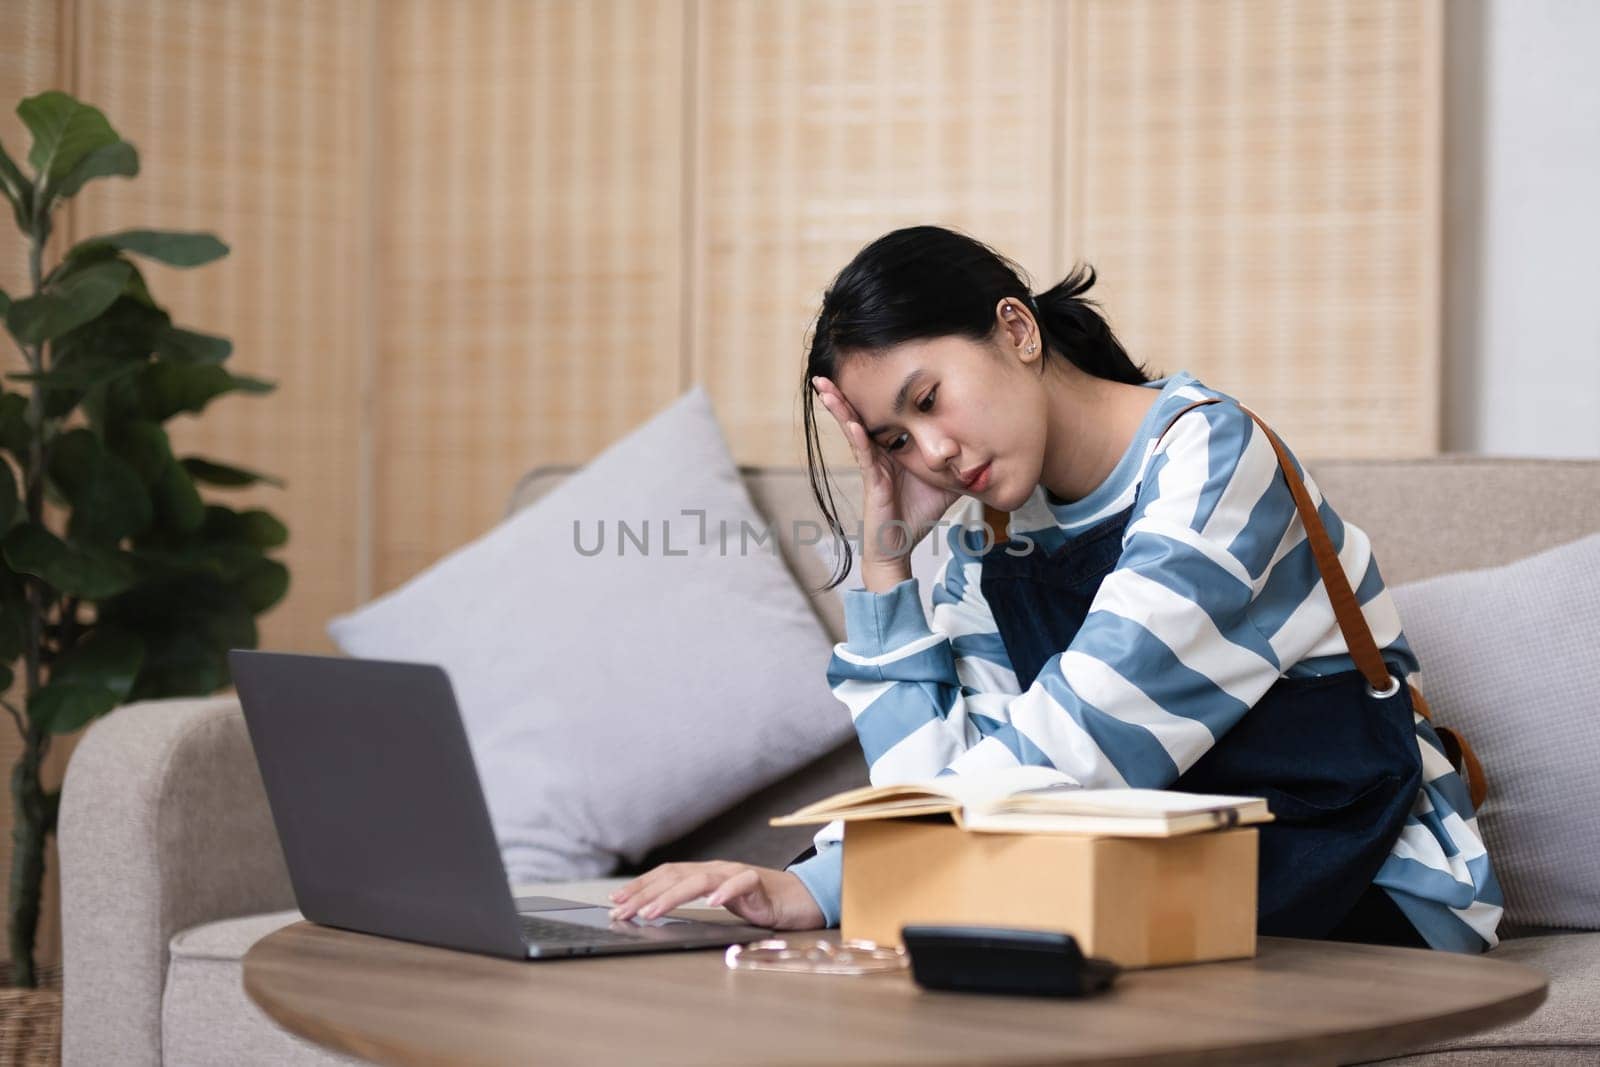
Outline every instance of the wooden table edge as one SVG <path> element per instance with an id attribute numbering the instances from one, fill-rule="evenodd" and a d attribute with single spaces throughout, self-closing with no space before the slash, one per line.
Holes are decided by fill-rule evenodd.
<path id="1" fill-rule="evenodd" d="M 1538 981 L 1538 987 L 1486 1006 L 1471 1006 L 1417 1020 L 1376 1024 L 1371 1027 L 1320 1034 L 1308 1033 L 1280 1039 L 1268 1038 L 1244 1044 L 1187 1051 L 1133 1052 L 1105 1057 L 1093 1062 L 1128 1066 L 1226 1064 L 1230 1067 L 1277 1064 L 1292 1056 L 1295 1062 L 1353 1063 L 1408 1055 L 1438 1041 L 1462 1038 L 1529 1017 L 1546 1001 L 1549 990 L 1549 976 L 1526 964 L 1486 959 L 1496 967 L 1517 970 Z M 416 1065 L 448 1064 L 457 1061 L 436 1059 L 420 1054 L 412 1046 L 372 1036 L 357 1035 L 295 1010 L 278 1001 L 252 974 L 251 959 L 281 936 L 307 928 L 360 938 L 377 936 L 325 927 L 302 919 L 267 934 L 252 945 L 241 959 L 242 983 L 246 995 L 267 1016 L 290 1033 L 328 1050 L 382 1063 Z M 1063 1062 L 1083 1064 L 1091 1061 L 1042 1060 L 1031 1054 L 1020 1054 L 1016 1059 L 990 1061 L 1012 1067 L 1034 1067 Z M 1337 1044 L 1334 1056 L 1324 1061 L 1305 1059 L 1305 1046 L 1310 1043 Z M 448 952 L 457 950 L 420 944 L 416 947 Z M 525 962 L 506 959 L 502 962 L 521 967 Z"/>

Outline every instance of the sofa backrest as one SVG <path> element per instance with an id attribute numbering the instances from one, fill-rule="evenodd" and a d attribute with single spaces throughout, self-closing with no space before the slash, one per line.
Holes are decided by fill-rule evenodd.
<path id="1" fill-rule="evenodd" d="M 1362 528 L 1370 535 L 1386 583 L 1391 586 L 1457 570 L 1498 565 L 1600 530 L 1600 460 L 1523 459 L 1448 455 L 1404 460 L 1330 460 L 1308 464 L 1314 481 L 1342 518 Z M 815 541 L 829 538 L 812 497 L 806 471 L 799 467 L 740 467 L 754 503 L 776 535 L 783 555 L 836 642 L 843 639 L 843 615 L 838 589 L 815 593 L 829 578 L 829 568 Z M 530 471 L 518 484 L 510 502 L 508 515 L 538 499 L 577 468 L 551 465 Z M 847 470 L 838 479 L 833 492 L 850 529 L 859 509 L 859 477 Z"/>
<path id="2" fill-rule="evenodd" d="M 1308 464 L 1314 480 L 1342 518 L 1363 528 L 1371 537 L 1386 583 L 1392 586 L 1455 570 L 1498 565 L 1600 530 L 1600 460 L 1552 460 L 1445 456 L 1405 460 L 1342 460 Z M 835 792 L 866 784 L 866 767 L 855 739 L 765 789 L 682 838 L 657 849 L 634 869 L 645 870 L 660 862 L 723 859 L 781 868 L 810 842 L 811 827 L 770 828 L 766 821 Z M 755 506 L 767 520 L 786 562 L 810 596 L 819 618 L 837 642 L 843 640 L 842 604 L 837 590 L 816 592 L 830 578 L 827 561 L 814 543 L 826 537 L 803 467 L 744 467 L 740 469 Z M 534 469 L 518 483 L 509 505 L 508 515 L 538 500 L 577 468 L 552 466 Z M 859 477 L 844 471 L 833 493 L 846 529 L 853 529 L 859 513 Z"/>

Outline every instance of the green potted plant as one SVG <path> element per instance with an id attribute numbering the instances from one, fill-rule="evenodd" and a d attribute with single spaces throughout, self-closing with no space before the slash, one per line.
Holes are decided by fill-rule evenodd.
<path id="1" fill-rule="evenodd" d="M 199 484 L 229 487 L 281 481 L 197 456 L 176 456 L 163 423 L 179 413 L 199 413 L 219 395 L 271 392 L 270 382 L 233 375 L 222 366 L 233 350 L 228 339 L 179 327 L 152 297 L 136 260 L 192 269 L 227 255 L 227 246 L 208 233 L 132 230 L 86 238 L 46 265 L 53 212 L 95 178 L 136 176 L 139 157 L 100 111 L 56 90 L 23 100 L 16 110 L 33 138 L 26 175 L 0 144 L 0 185 L 25 238 L 30 292 L 0 295 L 0 314 L 26 365 L 0 383 L 0 694 L 11 689 L 19 669 L 26 683 L 22 707 L 7 699 L 4 710 L 24 741 L 10 780 L 14 825 L 8 932 L 14 984 L 37 985 L 33 956 L 46 842 L 56 825 L 60 793 L 42 788 L 39 769 L 54 736 L 74 732 L 119 705 L 149 698 L 210 694 L 230 683 L 226 650 L 257 644 L 256 617 L 286 595 L 289 570 L 267 553 L 287 542 L 285 525 L 265 510 L 236 510 L 202 499 Z"/>

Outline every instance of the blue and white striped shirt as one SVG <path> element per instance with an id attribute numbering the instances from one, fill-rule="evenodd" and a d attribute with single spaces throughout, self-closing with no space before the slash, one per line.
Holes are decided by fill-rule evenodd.
<path id="1" fill-rule="evenodd" d="M 1010 531 L 1048 552 L 1087 527 L 1133 505 L 1118 564 L 1102 581 L 1085 622 L 1069 647 L 1050 659 L 1026 692 L 1021 691 L 980 586 L 981 511 L 973 500 L 945 539 L 950 552 L 933 595 L 931 626 L 914 577 L 879 595 L 860 588 L 844 592 L 848 640 L 836 646 L 827 671 L 834 694 L 849 708 L 875 785 L 1023 764 L 1054 766 L 1086 788 L 1169 787 L 1260 699 L 1279 677 L 1318 676 L 1354 668 L 1271 444 L 1234 400 L 1181 373 L 1149 384 L 1161 392 L 1114 471 L 1081 501 L 1063 502 L 1040 487 L 1010 519 Z M 1424 780 L 1406 825 L 1375 879 L 1434 948 L 1477 953 L 1495 945 L 1503 903 L 1467 793 L 1429 722 L 1414 715 Z M 1417 664 L 1364 532 L 1340 520 L 1307 475 L 1304 480 L 1386 660 L 1416 680 Z M 843 832 L 836 822 L 817 834 L 818 855 L 793 867 L 832 926 L 839 919 Z M 1156 437 L 1181 407 L 1208 396 L 1224 399 L 1179 417 L 1156 447 Z"/>

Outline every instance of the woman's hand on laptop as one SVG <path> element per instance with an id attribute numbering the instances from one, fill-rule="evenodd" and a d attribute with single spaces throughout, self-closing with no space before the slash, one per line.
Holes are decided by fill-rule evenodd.
<path id="1" fill-rule="evenodd" d="M 723 906 L 747 923 L 773 929 L 816 929 L 825 925 L 821 910 L 798 877 L 790 872 L 722 861 L 662 864 L 611 894 L 611 918 L 622 922 L 636 915 L 650 920 L 705 895 L 712 906 Z"/>

